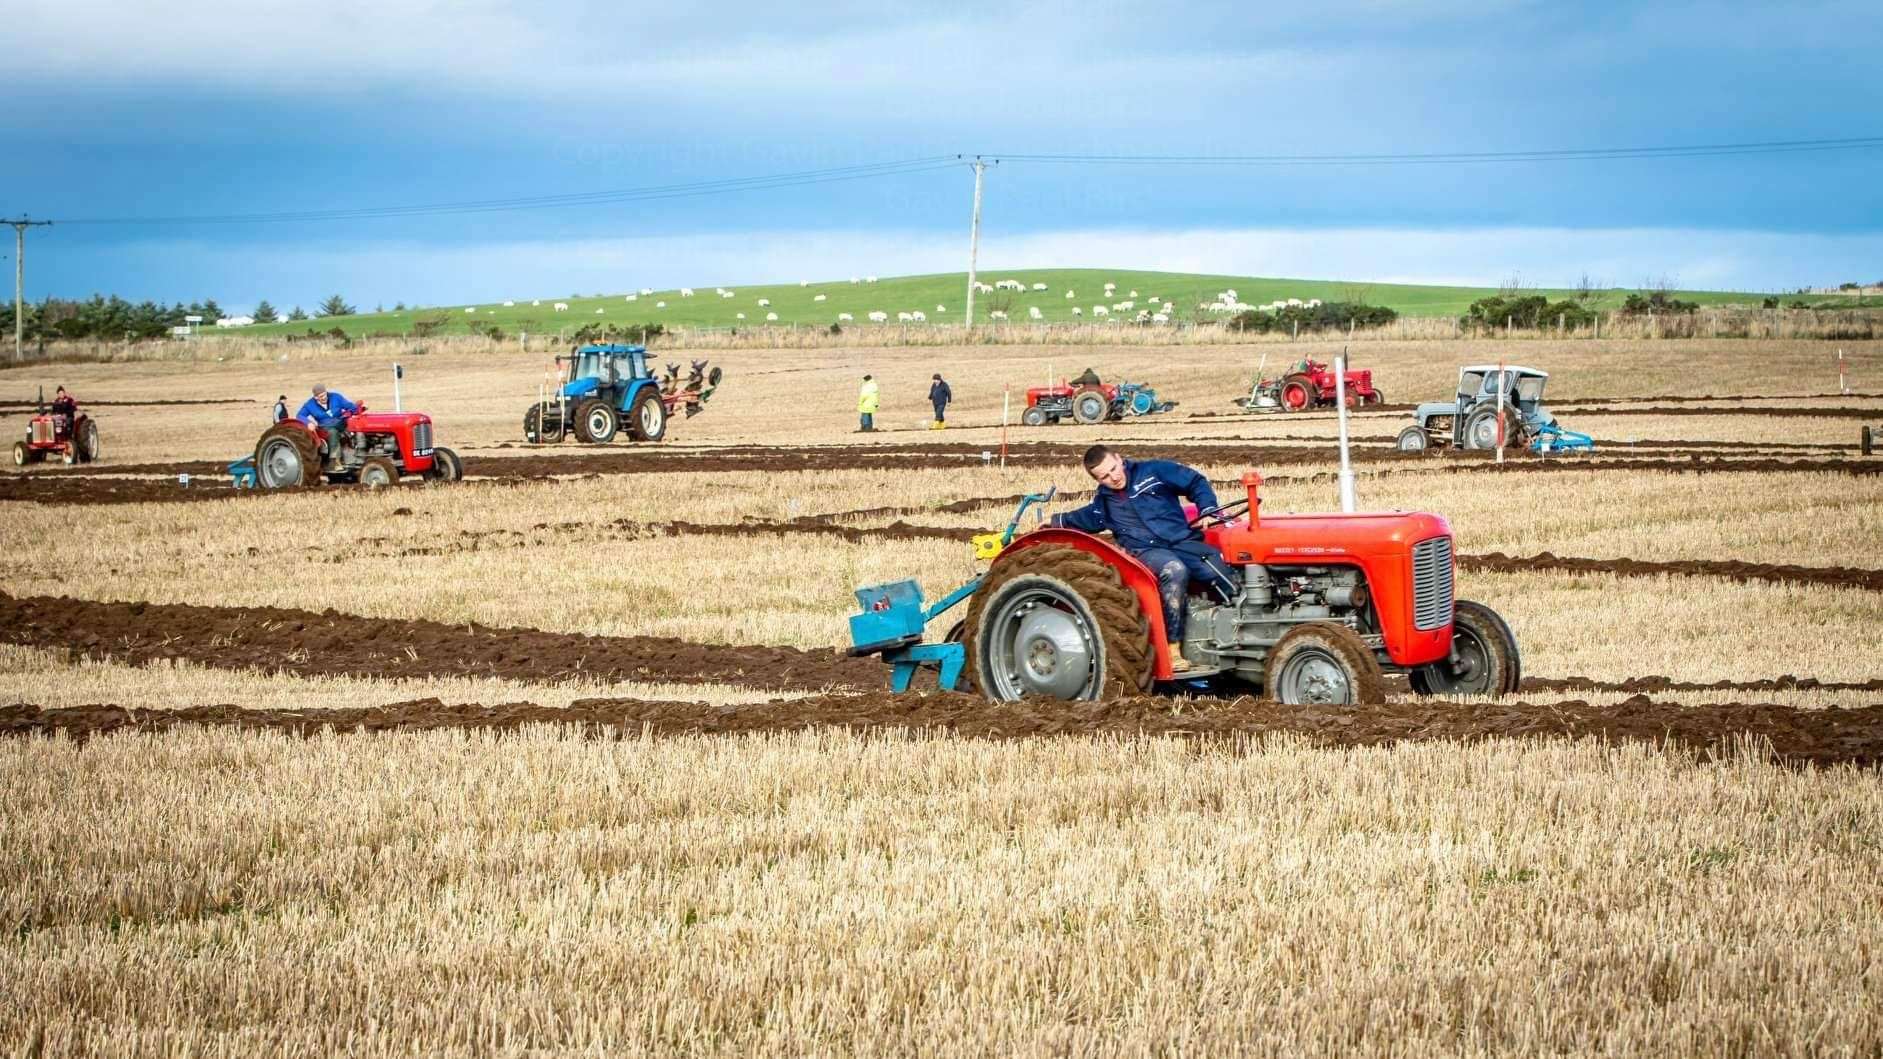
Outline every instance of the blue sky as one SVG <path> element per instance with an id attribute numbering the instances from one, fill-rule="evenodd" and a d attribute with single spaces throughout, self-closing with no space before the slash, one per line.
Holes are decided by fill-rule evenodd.
<path id="1" fill-rule="evenodd" d="M 727 0 L 684 10 L 558 0 L 443 4 L 400 0 L 203 0 L 183 12 L 124 2 L 0 0 L 9 103 L 0 116 L 0 212 L 69 220 L 315 210 L 589 192 L 959 153 L 1249 154 L 1516 150 L 1793 140 L 1883 134 L 1882 10 L 1866 3 L 1620 5 L 1502 2 L 1097 5 L 757 4 Z M 988 174 L 983 265 L 1157 268 L 1345 279 L 1572 285 L 1584 272 L 1605 283 L 1770 289 L 1883 278 L 1883 148 L 1850 152 L 1457 166 L 1133 167 L 1004 163 Z M 28 297 L 116 292 L 135 298 L 308 305 L 337 290 L 358 304 L 456 301 L 964 268 L 971 176 L 952 169 L 862 181 L 585 208 L 313 223 L 66 224 L 30 235 Z"/>

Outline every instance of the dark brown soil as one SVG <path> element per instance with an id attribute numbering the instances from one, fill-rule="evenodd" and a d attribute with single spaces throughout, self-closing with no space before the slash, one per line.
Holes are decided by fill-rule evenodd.
<path id="1" fill-rule="evenodd" d="M 168 659 L 221 668 L 250 668 L 304 675 L 346 675 L 394 677 L 491 676 L 539 682 L 579 678 L 733 684 L 776 690 L 816 690 L 840 685 L 878 686 L 886 679 L 883 665 L 873 659 L 853 659 L 834 652 L 763 646 L 715 646 L 662 637 L 607 637 L 416 620 L 377 619 L 324 611 L 105 602 L 49 597 L 16 598 L 0 592 L 0 642 L 65 649 L 76 655 L 139 664 Z"/>
<path id="2" fill-rule="evenodd" d="M 1605 573 L 1623 576 L 1649 576 L 1666 575 L 1719 577 L 1742 582 L 1794 582 L 1883 591 L 1883 570 L 1843 567 L 1813 567 L 1777 564 L 1759 564 L 1727 560 L 1654 562 L 1628 559 L 1605 559 L 1562 557 L 1546 552 L 1527 557 L 1510 557 L 1498 551 L 1482 555 L 1459 555 L 1457 561 L 1463 569 L 1499 572 L 1560 571 L 1582 573 Z"/>
<path id="3" fill-rule="evenodd" d="M 151 732 L 198 725 L 312 734 L 327 730 L 376 732 L 448 729 L 511 729 L 530 724 L 568 724 L 620 736 L 794 731 L 826 728 L 938 730 L 966 737 L 1009 738 L 1112 734 L 1230 738 L 1292 733 L 1324 746 L 1369 746 L 1435 740 L 1479 741 L 1496 737 L 1593 738 L 1616 742 L 1672 743 L 1710 755 L 1731 752 L 1738 741 L 1755 740 L 1782 762 L 1874 767 L 1883 761 L 1883 705 L 1852 709 L 1801 710 L 1766 702 L 1689 707 L 1639 696 L 1609 707 L 1578 700 L 1492 705 L 1432 701 L 1356 707 L 1288 707 L 1256 700 L 1178 700 L 1146 698 L 1098 703 L 1043 701 L 996 705 L 968 695 L 940 693 L 897 695 L 879 692 L 728 707 L 625 699 L 584 699 L 558 710 L 529 703 L 451 704 L 425 699 L 357 709 L 277 711 L 219 705 L 177 710 L 152 710 L 110 705 L 49 709 L 23 704 L 0 707 L 0 735 L 62 734 L 82 739 L 122 731 Z"/>

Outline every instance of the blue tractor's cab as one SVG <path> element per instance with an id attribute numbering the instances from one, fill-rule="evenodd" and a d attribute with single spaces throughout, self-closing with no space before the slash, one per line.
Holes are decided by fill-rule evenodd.
<path id="1" fill-rule="evenodd" d="M 634 441 L 657 441 L 664 437 L 670 413 L 683 407 L 687 416 L 695 415 L 713 392 L 722 376 L 720 369 L 706 370 L 707 361 L 693 361 L 691 374 L 682 381 L 678 365 L 669 365 L 666 377 L 657 379 L 648 364 L 645 346 L 613 343 L 590 343 L 555 359 L 561 371 L 555 392 L 543 394 L 525 416 L 525 438 L 532 442 L 559 441 L 570 431 L 583 443 L 608 443 L 623 426 Z"/>

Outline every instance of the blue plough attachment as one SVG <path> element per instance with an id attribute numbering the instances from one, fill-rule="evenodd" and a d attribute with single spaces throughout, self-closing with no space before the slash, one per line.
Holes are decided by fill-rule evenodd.
<path id="1" fill-rule="evenodd" d="M 917 670 L 928 664 L 938 668 L 938 685 L 944 690 L 955 691 L 965 665 L 965 645 L 955 640 L 937 644 L 922 642 L 927 624 L 969 597 L 980 587 L 983 579 L 976 577 L 926 608 L 920 586 L 910 579 L 859 588 L 855 592 L 861 611 L 850 617 L 851 656 L 878 655 L 892 666 L 891 689 L 897 693 L 908 691 Z M 1057 491 L 1055 486 L 1043 494 L 1029 494 L 1023 500 L 997 541 L 976 539 L 976 558 L 993 558 L 1011 542 L 1025 512 L 1034 505 L 1049 503 Z"/>
<path id="2" fill-rule="evenodd" d="M 1555 453 L 1576 452 L 1594 452 L 1596 448 L 1594 439 L 1589 435 L 1564 429 L 1553 421 L 1538 427 L 1529 447 L 1533 453 L 1544 456 Z"/>

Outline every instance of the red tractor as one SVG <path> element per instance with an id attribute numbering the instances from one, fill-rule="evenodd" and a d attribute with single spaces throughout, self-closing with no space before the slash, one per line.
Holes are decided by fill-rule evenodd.
<path id="1" fill-rule="evenodd" d="M 1247 410 L 1272 409 L 1293 412 L 1333 406 L 1337 399 L 1337 380 L 1329 365 L 1309 359 L 1302 359 L 1280 379 L 1258 380 L 1243 403 Z M 1383 394 L 1372 383 L 1370 370 L 1348 369 L 1345 374 L 1346 396 L 1349 408 L 1383 403 Z"/>
<path id="2" fill-rule="evenodd" d="M 329 483 L 356 482 L 371 487 L 397 484 L 403 476 L 418 475 L 428 480 L 455 481 L 463 476 L 462 462 L 452 449 L 434 445 L 432 420 L 425 413 L 371 413 L 363 406 L 343 419 L 337 446 L 328 454 L 328 432 L 293 418 L 277 422 L 260 436 L 253 459 L 256 483 L 266 488 L 285 488 L 319 484 L 323 476 Z"/>
<path id="3" fill-rule="evenodd" d="M 1517 642 L 1508 626 L 1489 606 L 1453 598 L 1453 539 L 1446 519 L 1426 512 L 1259 516 L 1259 474 L 1244 474 L 1247 497 L 1203 515 L 1221 520 L 1203 530 L 1206 539 L 1243 573 L 1240 595 L 1227 604 L 1196 593 L 1189 598 L 1182 655 L 1194 668 L 1178 677 L 1171 668 L 1156 576 L 1106 538 L 1064 528 L 1042 528 L 1012 539 L 967 596 L 969 607 L 958 632 L 970 678 L 982 694 L 1002 702 L 1033 696 L 1090 700 L 1142 694 L 1162 680 L 1225 682 L 1288 704 L 1383 702 L 1383 673 L 1405 673 L 1414 692 L 1429 695 L 1501 695 L 1517 691 L 1522 670 Z"/>
<path id="4" fill-rule="evenodd" d="M 73 405 L 69 411 L 60 411 L 56 405 L 54 411 L 40 411 L 29 420 L 25 439 L 16 442 L 12 453 L 16 467 L 56 457 L 66 464 L 96 461 L 102 453 L 98 426 L 88 415 L 78 412 Z"/>

